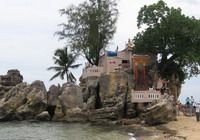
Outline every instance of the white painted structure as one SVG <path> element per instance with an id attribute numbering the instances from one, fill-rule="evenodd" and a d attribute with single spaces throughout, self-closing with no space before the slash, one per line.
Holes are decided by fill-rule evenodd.
<path id="1" fill-rule="evenodd" d="M 140 91 L 132 90 L 131 93 L 131 102 L 134 103 L 146 103 L 154 101 L 152 100 L 157 100 L 161 98 L 161 94 L 160 91 L 152 90 L 148 90 Z"/>
<path id="2" fill-rule="evenodd" d="M 102 50 L 102 52 L 100 52 L 99 65 L 97 66 L 93 66 L 89 64 L 86 64 L 85 70 L 84 68 L 82 74 L 82 79 L 92 78 L 96 77 L 97 78 L 101 76 L 101 74 L 108 74 L 111 72 L 116 72 L 130 70 L 128 69 L 132 68 L 132 49 L 134 48 L 134 44 L 129 40 L 127 44 L 126 43 L 126 47 L 124 50 L 120 51 L 119 52 L 117 48 L 117 50 L 113 52 L 111 51 L 106 51 L 104 47 Z M 116 55 L 110 56 L 108 54 L 109 52 L 116 53 Z"/>
<path id="3" fill-rule="evenodd" d="M 82 76 L 83 79 L 91 77 L 100 77 L 103 72 L 103 67 L 99 67 L 93 66 L 91 67 L 89 67 L 85 69 L 83 69 Z"/>

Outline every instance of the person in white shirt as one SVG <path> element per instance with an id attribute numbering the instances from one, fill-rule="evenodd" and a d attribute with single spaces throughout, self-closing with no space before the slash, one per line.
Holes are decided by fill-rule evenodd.
<path id="1" fill-rule="evenodd" d="M 193 96 L 191 96 L 190 101 L 189 112 L 189 116 L 193 116 L 193 113 L 194 109 L 193 111 L 195 101 L 194 100 Z"/>
<path id="2" fill-rule="evenodd" d="M 196 102 L 196 117 L 197 123 L 199 121 L 200 117 L 200 100 L 197 104 Z"/>

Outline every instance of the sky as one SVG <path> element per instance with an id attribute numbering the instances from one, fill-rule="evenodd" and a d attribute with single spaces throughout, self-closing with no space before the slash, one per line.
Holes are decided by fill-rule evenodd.
<path id="1" fill-rule="evenodd" d="M 65 8 L 72 4 L 77 5 L 85 0 L 75 0 L 77 1 L 69 0 L 0 0 L 0 75 L 6 74 L 8 69 L 19 69 L 24 78 L 24 82 L 31 83 L 36 80 L 43 80 L 48 90 L 50 85 L 60 83 L 61 85 L 64 81 L 57 79 L 50 81 L 49 80 L 54 73 L 53 71 L 47 71 L 47 68 L 54 65 L 52 58 L 54 52 L 57 48 L 61 48 L 65 46 L 65 41 L 58 41 L 58 37 L 54 36 L 54 33 L 59 30 L 58 24 L 67 21 L 66 17 L 59 15 L 59 9 Z M 143 6 L 157 2 L 157 0 L 119 0 L 118 5 L 119 15 L 117 25 L 117 30 L 109 45 L 108 49 L 114 49 L 119 45 L 119 49 L 123 49 L 129 38 L 132 39 L 138 31 L 137 28 L 137 17 L 139 9 Z M 199 10 L 200 4 L 200 0 L 164 0 L 169 6 L 180 7 L 184 14 L 198 18 L 200 18 L 200 14 Z M 181 92 L 180 99 L 184 103 L 185 98 L 192 95 L 196 100 L 200 101 L 200 77 L 199 77 L 186 80 Z M 77 76 L 75 77 L 80 77 L 83 65 L 82 67 L 72 72 Z M 82 63 L 85 61 L 81 58 L 77 63 Z"/>

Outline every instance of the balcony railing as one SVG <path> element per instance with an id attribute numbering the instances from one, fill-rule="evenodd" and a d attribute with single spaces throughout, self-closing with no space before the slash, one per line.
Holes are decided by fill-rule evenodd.
<path id="1" fill-rule="evenodd" d="M 89 67 L 85 69 L 84 69 L 82 74 L 82 78 L 84 79 L 90 77 L 100 77 L 103 72 L 103 67 Z"/>
<path id="2" fill-rule="evenodd" d="M 134 103 L 146 103 L 154 101 L 152 100 L 157 100 L 161 98 L 161 94 L 160 91 L 153 90 L 149 90 L 141 91 L 132 90 L 131 93 L 131 102 Z"/>

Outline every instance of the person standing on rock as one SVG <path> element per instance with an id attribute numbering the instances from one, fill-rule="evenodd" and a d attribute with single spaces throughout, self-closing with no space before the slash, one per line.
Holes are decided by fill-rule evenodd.
<path id="1" fill-rule="evenodd" d="M 196 102 L 196 118 L 197 122 L 199 122 L 200 116 L 200 100 L 197 104 Z"/>

